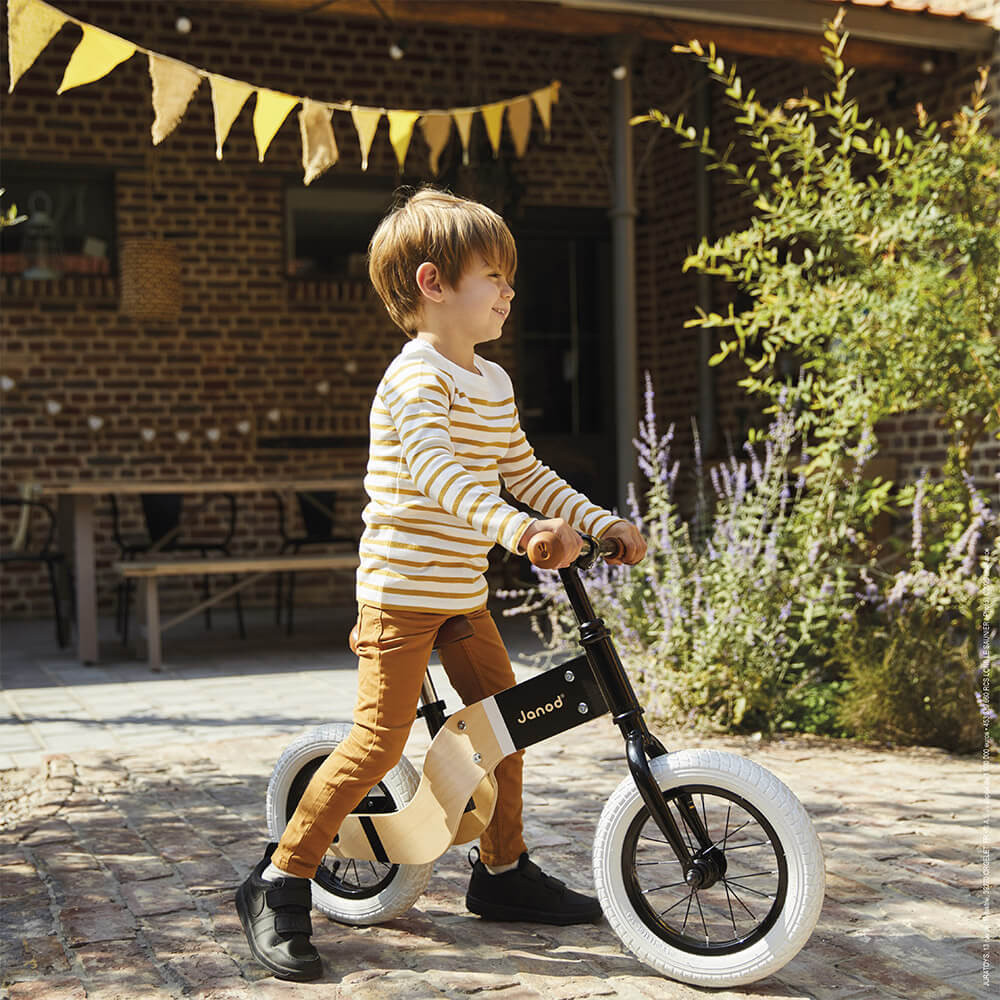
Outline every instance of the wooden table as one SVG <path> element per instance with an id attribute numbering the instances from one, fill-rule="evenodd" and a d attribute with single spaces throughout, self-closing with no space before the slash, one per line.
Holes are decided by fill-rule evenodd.
<path id="1" fill-rule="evenodd" d="M 78 657 L 83 664 L 98 663 L 97 598 L 95 545 L 95 511 L 98 498 L 110 494 L 119 496 L 149 494 L 204 494 L 337 491 L 361 493 L 362 477 L 340 476 L 339 477 L 226 480 L 157 480 L 121 479 L 42 483 L 40 493 L 58 497 L 60 532 L 63 550 L 73 554 L 76 598 Z"/>

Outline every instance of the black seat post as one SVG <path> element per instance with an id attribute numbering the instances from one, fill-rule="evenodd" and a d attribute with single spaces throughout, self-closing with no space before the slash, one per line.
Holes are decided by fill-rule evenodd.
<path id="1" fill-rule="evenodd" d="M 417 711 L 416 715 L 425 719 L 432 739 L 443 726 L 447 718 L 445 711 L 445 704 L 438 696 L 429 671 L 424 674 L 420 697 L 420 707 Z"/>

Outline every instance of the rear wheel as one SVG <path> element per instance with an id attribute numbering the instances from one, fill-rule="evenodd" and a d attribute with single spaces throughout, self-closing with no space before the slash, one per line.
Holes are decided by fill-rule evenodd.
<path id="1" fill-rule="evenodd" d="M 595 884 L 607 918 L 625 945 L 647 964 L 673 978 L 699 986 L 729 987 L 753 982 L 777 971 L 801 949 L 813 930 L 822 905 L 825 881 L 822 851 L 810 819 L 791 791 L 761 766 L 736 755 L 707 750 L 686 750 L 652 759 L 650 767 L 682 835 L 703 873 L 697 887 L 686 880 L 680 863 L 644 805 L 631 778 L 624 780 L 606 805 L 599 822 L 594 849 Z M 709 849 L 700 848 L 687 815 L 694 809 L 712 840 Z"/>
<path id="2" fill-rule="evenodd" d="M 321 864 L 312 882 L 312 900 L 314 907 L 337 921 L 355 925 L 369 925 L 393 919 L 409 909 L 424 891 L 433 871 L 433 864 L 408 865 L 341 859 L 328 855 Z M 352 727 L 344 722 L 319 726 L 300 737 L 285 750 L 275 766 L 267 791 L 267 824 L 272 839 L 279 839 L 313 775 L 332 750 L 347 737 Z M 397 812 L 410 800 L 419 783 L 419 775 L 404 756 L 397 765 L 372 789 L 353 812 L 360 813 Z"/>

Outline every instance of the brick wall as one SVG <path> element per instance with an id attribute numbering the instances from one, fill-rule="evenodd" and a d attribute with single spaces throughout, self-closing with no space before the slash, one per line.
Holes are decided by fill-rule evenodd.
<path id="1" fill-rule="evenodd" d="M 309 414 L 348 440 L 364 435 L 368 405 L 380 374 L 403 341 L 364 282 L 291 283 L 284 274 L 284 189 L 301 178 L 298 127 L 292 114 L 258 165 L 247 106 L 231 130 L 223 161 L 216 161 L 209 86 L 204 82 L 178 129 L 159 148 L 150 146 L 150 85 L 145 59 L 137 55 L 102 81 L 56 96 L 55 90 L 80 33 L 68 25 L 6 98 L 0 140 L 8 159 L 109 166 L 115 170 L 118 239 L 153 232 L 169 237 L 183 260 L 181 317 L 170 325 L 134 322 L 119 311 L 116 278 L 80 277 L 41 284 L 3 277 L 3 371 L 17 383 L 3 398 L 3 490 L 27 479 L 64 480 L 85 477 L 235 477 L 363 473 L 364 446 L 285 452 L 258 446 L 261 433 L 286 430 Z M 501 171 L 496 169 L 478 122 L 471 167 L 452 174 L 455 189 L 505 209 L 515 224 L 536 206 L 608 206 L 609 57 L 603 41 L 528 33 L 408 27 L 408 56 L 398 63 L 387 58 L 388 34 L 376 23 L 235 11 L 202 1 L 185 5 L 195 29 L 187 37 L 175 33 L 173 7 L 106 0 L 61 0 L 62 10 L 155 50 L 232 77 L 315 98 L 404 107 L 447 107 L 516 95 L 559 78 L 565 84 L 547 144 L 536 121 L 525 159 L 515 161 L 505 132 Z M 679 268 L 694 241 L 694 157 L 663 134 L 647 149 L 648 131 L 636 137 L 639 203 L 637 269 L 640 369 L 653 372 L 662 419 L 678 422 L 677 456 L 688 460 L 689 419 L 696 406 L 697 332 L 682 329 L 695 301 L 695 278 Z M 686 101 L 690 67 L 666 45 L 644 44 L 637 56 L 635 111 Z M 36 571 L 5 570 L 1 610 L 4 615 L 48 614 L 47 590 Z M 239 553 L 274 550 L 277 525 L 271 500 L 241 501 Z M 816 72 L 798 65 L 743 59 L 740 67 L 776 99 L 800 89 Z M 717 369 L 721 429 L 734 434 L 753 408 L 735 387 L 736 366 Z M 337 114 L 334 125 L 342 160 L 331 173 L 345 179 L 359 177 L 358 141 L 347 115 Z M 114 595 L 110 525 L 104 506 L 98 527 L 101 608 L 109 611 Z M 392 178 L 397 170 L 383 121 L 373 147 L 368 174 Z M 742 210 L 730 188 L 713 190 L 716 231 L 739 222 Z M 407 162 L 407 183 L 426 177 L 426 151 L 418 129 Z M 904 108 L 934 92 L 940 80 L 904 82 Z M 888 74 L 869 73 L 863 85 L 881 102 L 895 81 Z M 491 355 L 514 368 L 513 337 L 508 336 Z M 222 529 L 218 506 L 205 513 L 203 531 Z M 145 426 L 158 432 L 150 444 L 140 437 Z M 275 408 L 284 415 L 275 426 L 265 416 Z M 104 420 L 96 432 L 86 425 L 90 415 Z M 234 429 L 244 419 L 253 426 L 246 436 Z M 204 433 L 215 426 L 222 432 L 216 443 Z M 51 399 L 62 406 L 54 416 L 45 407 Z M 133 508 L 124 527 L 139 527 Z"/>
<path id="2" fill-rule="evenodd" d="M 284 452 L 254 447 L 255 434 L 240 435 L 235 424 L 247 419 L 259 430 L 281 431 L 292 414 L 320 413 L 330 428 L 349 437 L 365 436 L 368 407 L 380 374 L 404 341 L 365 282 L 290 284 L 284 273 L 284 187 L 301 180 L 299 135 L 294 113 L 276 136 L 264 164 L 258 164 L 251 128 L 252 101 L 233 125 L 222 162 L 216 160 L 209 84 L 203 83 L 178 129 L 158 148 L 150 145 L 151 88 L 145 59 L 137 55 L 99 83 L 55 95 L 80 30 L 66 25 L 6 99 L 0 139 L 8 159 L 112 166 L 115 170 L 118 238 L 153 232 L 166 235 L 181 252 L 183 297 L 181 317 L 172 325 L 138 323 L 119 313 L 115 278 L 66 278 L 44 283 L 4 277 L 4 371 L 17 385 L 3 396 L 3 489 L 28 479 L 53 481 L 89 477 L 241 477 L 364 472 L 365 447 Z M 514 215 L 540 205 L 607 206 L 608 187 L 593 144 L 607 148 L 608 83 L 602 42 L 549 36 L 415 27 L 408 30 L 408 56 L 398 63 L 387 58 L 388 36 L 373 22 L 300 18 L 193 3 L 186 8 L 195 28 L 188 37 L 176 34 L 174 8 L 103 0 L 64 0 L 62 10 L 150 48 L 222 74 L 312 97 L 400 107 L 447 107 L 524 93 L 558 78 L 565 83 L 564 102 L 554 111 L 551 143 L 545 143 L 537 119 L 525 159 L 515 160 L 505 131 L 503 160 L 511 164 L 503 183 L 522 192 Z M 49 607 L 44 575 L 31 568 L 4 570 L 2 612 L 8 615 L 47 614 Z M 471 166 L 452 175 L 456 191 L 498 204 L 500 191 L 481 123 L 475 123 Z M 273 501 L 242 501 L 237 552 L 273 551 L 277 541 Z M 105 505 L 99 523 L 100 602 L 104 612 L 111 608 L 115 582 L 108 568 L 116 553 Z M 349 179 L 360 177 L 357 137 L 346 113 L 333 120 L 342 159 L 331 173 Z M 383 120 L 370 157 L 369 175 L 395 178 L 396 165 Z M 407 162 L 407 183 L 428 179 L 426 148 L 418 129 Z M 514 368 L 513 338 L 506 338 L 491 355 Z M 208 533 L 221 527 L 213 505 L 200 529 Z M 274 408 L 286 415 L 272 427 L 264 416 Z M 105 421 L 96 433 L 86 425 L 90 415 Z M 143 442 L 141 428 L 156 428 L 155 441 Z M 213 426 L 222 429 L 218 443 L 204 436 Z M 48 399 L 61 403 L 57 416 L 45 410 Z M 140 525 L 133 506 L 125 529 Z M 177 431 L 191 433 L 187 444 L 177 441 Z M 314 387 L 329 382 L 325 397 Z"/>

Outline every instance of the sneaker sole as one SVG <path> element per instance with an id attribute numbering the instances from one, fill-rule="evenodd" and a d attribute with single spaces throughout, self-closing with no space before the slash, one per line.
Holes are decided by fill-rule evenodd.
<path id="1" fill-rule="evenodd" d="M 241 884 L 237 892 L 235 900 L 236 909 L 250 950 L 254 958 L 264 967 L 274 974 L 279 979 L 298 982 L 309 982 L 321 977 L 323 973 L 321 961 L 314 970 L 289 969 L 278 965 L 261 953 L 256 944 L 249 924 L 248 909 L 244 896 L 244 888 Z"/>
<path id="2" fill-rule="evenodd" d="M 486 920 L 510 922 L 529 922 L 563 926 L 586 923 L 597 923 L 604 915 L 599 908 L 594 914 L 583 913 L 573 914 L 541 911 L 490 903 L 466 896 L 466 905 L 468 910 Z"/>

